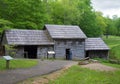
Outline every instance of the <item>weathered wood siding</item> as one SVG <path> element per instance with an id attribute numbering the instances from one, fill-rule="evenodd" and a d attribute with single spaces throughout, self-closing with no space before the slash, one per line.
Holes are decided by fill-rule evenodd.
<path id="1" fill-rule="evenodd" d="M 24 46 L 20 46 L 16 47 L 16 57 L 19 58 L 24 58 Z"/>
<path id="2" fill-rule="evenodd" d="M 55 55 L 56 58 L 59 58 L 66 59 L 66 49 L 70 49 L 72 52 L 72 59 L 81 59 L 85 57 L 85 41 L 83 40 L 75 40 L 71 39 L 73 40 L 55 40 L 55 44 L 54 49 L 56 54 Z"/>
<path id="3" fill-rule="evenodd" d="M 16 48 L 14 48 L 15 50 L 9 50 L 7 48 L 5 49 L 5 55 L 10 55 L 10 53 L 11 53 L 11 55 L 14 55 L 12 57 L 15 57 L 15 58 L 24 58 L 24 47 L 21 46 L 17 46 Z M 14 52 L 14 54 L 12 54 Z M 12 53 L 11 52 L 12 52 Z"/>
<path id="4" fill-rule="evenodd" d="M 4 47 L 0 45 L 0 56 L 4 56 L 5 52 Z"/>
<path id="5" fill-rule="evenodd" d="M 4 33 L 1 44 L 2 46 L 9 43 L 7 43 L 6 35 Z"/>
<path id="6" fill-rule="evenodd" d="M 53 48 L 55 47 L 51 46 L 38 46 L 37 53 L 37 58 L 41 58 L 39 59 L 44 58 L 48 57 L 47 56 L 47 52 L 49 51 L 53 51 L 54 49 Z M 50 55 L 49 56 L 50 58 Z"/>
<path id="7" fill-rule="evenodd" d="M 51 46 L 47 45 L 49 46 L 38 46 L 37 49 L 37 58 L 46 58 L 47 56 L 47 52 L 49 51 L 53 51 L 54 50 L 54 46 Z M 16 52 L 15 57 L 18 58 L 24 58 L 24 54 L 25 54 L 24 50 L 24 46 L 19 46 L 15 48 L 15 54 Z M 5 51 L 5 55 L 9 55 L 7 54 L 12 51 L 9 51 L 6 49 Z M 51 55 L 49 55 L 49 57 L 54 57 Z"/>
<path id="8" fill-rule="evenodd" d="M 86 51 L 86 55 L 91 58 L 108 58 L 109 53 L 108 55 L 109 51 L 107 50 L 93 50 L 89 51 Z"/>
<path id="9" fill-rule="evenodd" d="M 53 48 L 55 47 L 51 46 L 38 46 L 37 49 L 37 57 L 38 59 L 45 58 L 46 58 L 47 54 L 47 51 L 53 51 L 54 49 Z M 25 54 L 24 50 L 24 46 L 20 46 L 16 48 L 16 56 L 15 54 L 16 58 L 24 58 L 24 54 Z M 49 56 L 50 56 L 50 55 L 49 54 Z M 51 57 L 52 57 L 52 56 L 51 55 Z"/>
<path id="10" fill-rule="evenodd" d="M 15 55 L 11 57 L 20 58 L 24 58 L 24 47 L 16 47 L 14 51 L 5 49 L 5 55 L 11 55 L 8 53 L 13 52 L 15 52 Z"/>

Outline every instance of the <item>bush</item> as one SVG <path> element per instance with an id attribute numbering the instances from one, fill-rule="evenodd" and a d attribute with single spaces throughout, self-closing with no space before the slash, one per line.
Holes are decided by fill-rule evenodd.
<path id="1" fill-rule="evenodd" d="M 120 60 L 116 60 L 110 59 L 109 62 L 113 64 L 120 64 Z"/>
<path id="2" fill-rule="evenodd" d="M 119 52 L 120 48 L 120 45 L 113 47 L 110 51 L 110 59 L 120 60 L 120 50 Z"/>
<path id="3" fill-rule="evenodd" d="M 17 54 L 16 53 L 15 45 L 5 45 L 5 49 L 7 50 L 7 55 L 9 55 L 13 57 Z"/>

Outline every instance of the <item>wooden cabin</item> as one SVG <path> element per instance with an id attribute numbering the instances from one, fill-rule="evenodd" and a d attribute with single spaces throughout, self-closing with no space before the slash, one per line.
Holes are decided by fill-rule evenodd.
<path id="1" fill-rule="evenodd" d="M 87 38 L 86 36 L 78 26 L 61 25 L 45 25 L 45 28 L 48 32 L 49 37 L 52 38 L 53 42 L 54 40 L 54 50 L 56 54 L 55 53 L 56 57 L 56 58 L 60 58 L 69 59 L 67 60 L 72 59 L 79 59 L 84 58 L 85 54 L 85 39 Z M 72 53 L 72 56 L 70 56 L 70 53 Z"/>
<path id="2" fill-rule="evenodd" d="M 89 49 L 88 48 L 89 45 L 88 40 L 86 36 L 82 31 L 79 26 L 61 25 L 45 25 L 43 29 L 44 30 L 31 30 L 13 29 L 4 31 L 2 37 L 1 44 L 2 46 L 9 45 L 15 45 L 15 52 L 16 52 L 15 56 L 18 58 L 46 58 L 48 50 L 49 51 L 54 51 L 55 53 L 55 58 L 65 59 L 69 60 L 74 59 L 82 59 L 88 56 L 93 57 L 87 53 L 92 53 L 93 51 L 92 47 L 91 50 Z M 9 52 L 5 47 L 4 49 L 5 55 L 8 55 L 8 51 Z M 102 49 L 106 51 L 105 52 L 108 52 L 108 48 L 107 51 L 106 48 L 104 48 Z M 109 54 L 105 54 L 106 58 L 108 55 Z M 99 50 L 100 49 L 96 49 L 98 52 Z M 95 42 L 91 43 L 93 45 L 94 43 Z M 96 38 L 94 41 L 97 40 Z M 98 40 L 101 42 L 103 41 Z M 103 52 L 103 51 L 100 50 L 100 51 Z M 94 46 L 96 46 L 95 44 Z"/>

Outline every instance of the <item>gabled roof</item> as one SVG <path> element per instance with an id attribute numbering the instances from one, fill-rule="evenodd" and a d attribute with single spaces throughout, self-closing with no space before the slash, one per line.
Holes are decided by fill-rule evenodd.
<path id="1" fill-rule="evenodd" d="M 45 27 L 48 31 L 50 35 L 53 39 L 85 39 L 86 37 L 86 36 L 78 26 L 62 25 L 45 25 Z"/>
<path id="2" fill-rule="evenodd" d="M 85 50 L 109 50 L 109 48 L 104 42 L 101 38 L 87 38 L 85 42 Z"/>
<path id="3" fill-rule="evenodd" d="M 11 29 L 13 30 L 9 30 L 5 31 L 6 39 L 8 43 L 8 44 L 23 45 L 52 45 L 55 43 L 49 38 L 48 37 L 46 31 L 42 30 L 23 30 Z"/>

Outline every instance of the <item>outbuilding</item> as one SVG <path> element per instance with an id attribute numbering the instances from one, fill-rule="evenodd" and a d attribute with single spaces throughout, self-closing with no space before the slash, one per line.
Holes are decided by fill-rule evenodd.
<path id="1" fill-rule="evenodd" d="M 49 24 L 44 26 L 43 30 L 31 30 L 15 29 L 7 30 L 3 32 L 1 40 L 1 45 L 3 46 L 4 54 L 6 55 L 10 55 L 7 53 L 12 52 L 5 48 L 5 45 L 15 45 L 15 56 L 18 58 L 38 58 L 40 59 L 44 57 L 44 58 L 48 58 L 52 55 L 48 55 L 48 51 L 50 51 L 54 52 L 54 58 L 70 60 L 75 59 L 80 60 L 78 59 L 82 59 L 86 57 L 92 57 L 90 58 L 97 57 L 108 57 L 108 53 L 109 49 L 106 44 L 105 44 L 101 38 L 87 38 L 87 37 L 84 33 L 80 28 L 79 26 L 67 25 L 51 25 Z"/>
<path id="2" fill-rule="evenodd" d="M 15 53 L 17 54 L 15 55 L 17 58 L 42 58 L 42 57 L 47 56 L 47 53 L 46 53 L 47 51 L 53 51 L 53 46 L 54 46 L 54 43 L 52 39 L 49 38 L 47 35 L 47 31 L 44 30 L 21 30 L 21 29 L 12 29 L 12 30 L 6 30 L 6 31 L 4 31 L 4 33 L 3 33 L 3 37 L 2 37 L 2 45 L 3 45 L 3 47 L 5 47 L 5 45 L 15 45 Z M 8 55 L 9 52 L 11 52 L 11 51 L 9 51 L 7 48 L 4 48 L 4 53 L 5 53 L 5 55 Z"/>
<path id="3" fill-rule="evenodd" d="M 95 58 L 108 58 L 109 54 L 109 48 L 104 42 L 101 38 L 87 38 L 85 42 L 85 45 L 86 57 Z"/>

